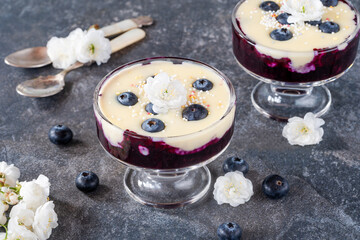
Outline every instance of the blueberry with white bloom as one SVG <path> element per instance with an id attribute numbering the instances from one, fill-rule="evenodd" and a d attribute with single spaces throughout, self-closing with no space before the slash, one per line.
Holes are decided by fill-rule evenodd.
<path id="1" fill-rule="evenodd" d="M 153 104 L 152 103 L 148 103 L 145 107 L 146 112 L 153 114 L 153 115 L 157 115 L 159 113 L 156 113 L 153 109 Z"/>
<path id="2" fill-rule="evenodd" d="M 183 109 L 182 116 L 184 118 L 188 121 L 195 121 L 200 120 L 206 118 L 208 114 L 208 110 L 203 106 L 199 104 L 193 104 Z"/>
<path id="3" fill-rule="evenodd" d="M 94 172 L 90 171 L 82 171 L 77 177 L 75 181 L 76 187 L 80 190 L 84 192 L 90 192 L 95 191 L 99 184 L 99 179 L 97 175 Z"/>
<path id="4" fill-rule="evenodd" d="M 338 0 L 321 0 L 321 1 L 325 7 L 334 7 L 338 5 Z"/>
<path id="5" fill-rule="evenodd" d="M 289 191 L 289 185 L 288 181 L 284 178 L 278 175 L 268 175 L 264 180 L 262 184 L 262 190 L 264 194 L 270 198 L 277 199 L 284 197 Z"/>
<path id="6" fill-rule="evenodd" d="M 73 136 L 73 134 L 70 128 L 64 125 L 60 125 L 62 124 L 52 127 L 49 131 L 48 136 L 50 141 L 55 144 L 60 145 L 66 144 L 70 142 L 72 140 Z"/>
<path id="7" fill-rule="evenodd" d="M 280 6 L 279 8 L 279 5 L 272 1 L 266 1 L 262 2 L 259 6 L 263 11 L 275 11 L 279 10 Z"/>
<path id="8" fill-rule="evenodd" d="M 271 38 L 278 41 L 285 41 L 290 40 L 293 36 L 292 32 L 289 30 L 285 28 L 280 28 L 282 29 L 276 29 L 271 32 L 270 35 Z"/>
<path id="9" fill-rule="evenodd" d="M 219 238 L 219 240 L 240 240 L 242 235 L 242 230 L 240 226 L 236 223 L 232 222 L 228 222 L 220 225 L 217 230 L 217 234 Z"/>
<path id="10" fill-rule="evenodd" d="M 306 23 L 313 26 L 318 26 L 323 22 L 320 20 L 314 20 L 310 21 L 305 21 L 305 23 Z"/>
<path id="11" fill-rule="evenodd" d="M 290 14 L 286 13 L 283 13 L 279 14 L 276 18 L 276 19 L 280 24 L 287 25 L 291 24 L 287 21 L 289 16 L 291 16 Z"/>
<path id="12" fill-rule="evenodd" d="M 134 93 L 130 92 L 124 92 L 117 96 L 117 98 L 118 102 L 125 106 L 131 106 L 135 105 L 138 101 L 138 98 Z"/>
<path id="13" fill-rule="evenodd" d="M 244 176 L 249 170 L 249 166 L 247 162 L 239 157 L 234 156 L 229 158 L 228 158 L 224 161 L 223 166 L 223 170 L 225 173 L 234 171 L 238 171 L 243 172 Z"/>
<path id="14" fill-rule="evenodd" d="M 318 27 L 322 32 L 327 33 L 335 33 L 340 31 L 340 27 L 337 23 L 329 21 L 328 21 L 321 23 Z"/>
<path id="15" fill-rule="evenodd" d="M 164 122 L 159 119 L 155 118 L 151 118 L 144 121 L 141 126 L 143 130 L 149 132 L 153 133 L 155 132 L 159 132 L 165 129 L 165 125 Z"/>
<path id="16" fill-rule="evenodd" d="M 202 78 L 204 79 L 199 79 L 194 82 L 193 83 L 192 85 L 195 89 L 203 91 L 208 91 L 212 89 L 213 88 L 213 84 L 210 80 L 206 79 Z"/>

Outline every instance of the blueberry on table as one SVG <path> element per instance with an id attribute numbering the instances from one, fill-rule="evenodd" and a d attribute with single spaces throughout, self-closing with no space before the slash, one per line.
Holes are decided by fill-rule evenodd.
<path id="1" fill-rule="evenodd" d="M 219 240 L 237 240 L 241 239 L 242 231 L 241 227 L 236 223 L 232 222 L 228 222 L 220 225 L 217 230 L 217 234 L 219 238 Z"/>
<path id="2" fill-rule="evenodd" d="M 203 106 L 198 104 L 193 104 L 185 108 L 184 109 L 182 113 L 182 117 L 189 121 L 195 121 L 203 119 L 206 117 L 207 117 L 208 113 L 207 109 Z"/>
<path id="3" fill-rule="evenodd" d="M 249 166 L 248 163 L 244 160 L 235 156 L 234 156 L 225 160 L 225 161 L 223 164 L 223 170 L 225 173 L 234 171 L 238 171 L 243 172 L 244 176 L 249 170 Z"/>
<path id="4" fill-rule="evenodd" d="M 97 188 L 99 184 L 99 180 L 98 176 L 94 173 L 90 171 L 82 171 L 77 177 L 75 181 L 76 187 L 80 190 L 84 192 L 89 192 L 93 191 Z"/>
<path id="5" fill-rule="evenodd" d="M 123 105 L 126 106 L 131 106 L 135 105 L 138 101 L 138 97 L 133 93 L 131 92 L 124 92 L 117 96 L 117 100 Z"/>
<path id="6" fill-rule="evenodd" d="M 141 126 L 144 131 L 151 132 L 157 132 L 161 131 L 165 128 L 165 124 L 159 119 L 155 118 L 151 118 L 144 121 Z"/>
<path id="7" fill-rule="evenodd" d="M 314 20 L 310 21 L 305 21 L 305 23 L 306 23 L 313 26 L 318 26 L 323 22 L 320 20 Z"/>
<path id="8" fill-rule="evenodd" d="M 338 5 L 338 0 L 321 0 L 322 4 L 326 7 L 334 7 Z"/>
<path id="9" fill-rule="evenodd" d="M 283 13 L 279 14 L 276 18 L 276 19 L 280 24 L 287 25 L 291 24 L 287 22 L 289 21 L 287 21 L 289 16 L 291 16 L 291 14 L 286 13 Z"/>
<path id="10" fill-rule="evenodd" d="M 262 184 L 262 190 L 266 196 L 270 198 L 277 199 L 284 197 L 289 191 L 289 185 L 288 181 L 284 178 L 278 175 L 268 175 L 264 180 Z"/>
<path id="11" fill-rule="evenodd" d="M 55 125 L 57 126 L 53 126 L 49 131 L 48 136 L 51 142 L 58 145 L 66 144 L 70 142 L 72 140 L 73 136 L 71 129 L 64 125 Z"/>
<path id="12" fill-rule="evenodd" d="M 281 41 L 285 41 L 291 39 L 293 36 L 292 32 L 289 30 L 285 28 L 280 28 L 282 29 L 276 29 L 274 30 L 270 33 L 270 37 L 275 40 Z"/>
<path id="13" fill-rule="evenodd" d="M 206 79 L 199 79 L 195 81 L 192 85 L 195 89 L 203 91 L 208 91 L 212 89 L 213 88 L 213 84 L 210 80 Z"/>
<path id="14" fill-rule="evenodd" d="M 330 21 L 326 21 L 326 22 L 321 23 L 318 28 L 323 32 L 326 33 L 335 33 L 339 31 L 340 29 L 339 25 L 336 23 Z"/>
<path id="15" fill-rule="evenodd" d="M 266 2 L 262 2 L 259 6 L 263 11 L 276 11 L 280 9 L 279 5 L 272 1 L 264 1 Z"/>
<path id="16" fill-rule="evenodd" d="M 156 114 L 158 113 L 154 112 L 153 107 L 153 103 L 148 103 L 145 107 L 146 112 L 150 113 L 154 115 L 158 115 Z"/>

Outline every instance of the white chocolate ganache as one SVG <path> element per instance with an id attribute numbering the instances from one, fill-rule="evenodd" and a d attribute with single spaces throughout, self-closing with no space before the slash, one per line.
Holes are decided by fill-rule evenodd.
<path id="1" fill-rule="evenodd" d="M 190 151 L 201 147 L 215 138 L 220 138 L 229 130 L 233 123 L 235 111 L 235 106 L 231 109 L 230 113 L 223 117 L 228 110 L 230 103 L 230 90 L 223 77 L 210 68 L 198 64 L 185 61 L 180 64 L 175 64 L 169 61 L 158 60 L 145 65 L 139 64 L 133 65 L 120 70 L 104 82 L 99 92 L 98 103 L 101 112 L 110 123 L 105 120 L 95 111 L 97 119 L 102 126 L 105 136 L 113 146 L 119 146 L 123 139 L 123 134 L 125 130 L 132 131 L 140 135 L 151 137 L 153 141 L 163 141 L 168 145 L 181 149 L 178 151 Z M 150 103 L 149 94 L 145 91 L 147 82 L 156 79 L 161 75 L 169 76 L 170 81 L 176 81 L 185 91 L 185 102 L 177 108 L 170 108 L 160 113 L 154 114 L 149 112 L 145 109 L 146 105 Z M 182 111 L 193 104 L 199 104 L 206 109 L 208 114 L 205 118 L 194 121 L 189 121 L 183 118 Z M 165 126 L 163 130 L 156 132 L 150 132 L 143 129 L 142 125 L 147 119 L 155 118 L 161 120 Z M 118 96 L 125 92 L 130 92 L 136 95 L 137 99 L 137 103 L 131 106 L 125 106 L 119 102 Z M 200 79 L 208 79 L 213 85 L 211 89 L 207 91 L 202 91 L 193 87 L 193 83 Z"/>
<path id="2" fill-rule="evenodd" d="M 303 67 L 312 61 L 316 53 L 315 49 L 320 49 L 337 47 L 340 51 L 346 47 L 346 39 L 350 36 L 355 33 L 356 23 L 354 20 L 356 15 L 349 5 L 339 0 L 337 5 L 328 7 L 321 6 L 322 9 L 316 9 L 320 13 L 321 21 L 324 22 L 330 21 L 338 24 L 340 29 L 338 32 L 328 33 L 322 32 L 317 25 L 311 25 L 305 21 L 300 21 L 289 24 L 281 24 L 276 18 L 287 9 L 284 5 L 289 5 L 295 1 L 302 2 L 306 4 L 311 4 L 311 0 L 273 0 L 280 8 L 275 11 L 264 11 L 259 7 L 263 0 L 246 0 L 240 5 L 236 11 L 236 18 L 240 23 L 241 29 L 246 36 L 255 43 L 255 47 L 259 52 L 275 59 L 288 58 L 291 60 L 291 66 L 294 71 L 302 73 L 310 70 Z M 274 29 L 288 29 L 293 35 L 291 39 L 284 41 L 273 40 L 269 35 Z M 302 9 L 306 12 L 305 4 Z M 312 0 L 321 2 L 319 0 Z"/>

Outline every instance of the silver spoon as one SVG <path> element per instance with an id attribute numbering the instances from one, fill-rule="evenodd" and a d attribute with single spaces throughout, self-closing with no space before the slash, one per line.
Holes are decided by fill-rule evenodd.
<path id="1" fill-rule="evenodd" d="M 40 47 L 34 47 L 20 50 L 9 55 L 3 59 L 5 63 L 11 66 L 25 68 L 37 68 L 45 66 L 51 63 L 51 61 L 47 54 L 47 48 L 44 46 Z M 142 16 L 132 19 L 127 19 L 104 27 L 100 29 L 104 31 L 105 38 L 106 37 L 114 36 L 132 29 L 144 26 L 148 26 L 153 23 L 153 19 L 148 16 Z"/>
<path id="2" fill-rule="evenodd" d="M 44 76 L 40 76 L 36 78 L 29 80 L 23 82 L 16 86 L 16 90 L 18 94 L 28 97 L 46 97 L 54 95 L 62 91 L 65 84 L 64 79 L 66 74 L 71 71 L 84 66 L 84 63 L 77 62 L 72 65 L 66 69 L 55 75 Z M 110 41 L 111 47 L 111 52 L 113 53 L 130 45 L 144 38 L 146 34 L 142 29 L 133 29 L 115 38 Z"/>

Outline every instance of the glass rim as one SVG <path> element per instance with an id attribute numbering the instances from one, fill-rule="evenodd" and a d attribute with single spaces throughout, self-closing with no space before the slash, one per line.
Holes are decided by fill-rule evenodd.
<path id="1" fill-rule="evenodd" d="M 346 0 L 341 0 L 344 2 L 349 5 L 351 9 L 355 12 L 356 22 L 356 27 L 354 31 L 346 38 L 344 42 L 342 42 L 336 46 L 327 48 L 324 48 L 314 49 L 310 51 L 285 51 L 297 54 L 311 53 L 315 51 L 323 53 L 329 52 L 333 51 L 338 50 L 338 46 L 342 44 L 348 43 L 354 39 L 359 33 L 360 27 L 360 14 L 358 10 L 356 8 L 351 2 Z M 246 36 L 244 32 L 240 29 L 237 23 L 236 12 L 240 5 L 247 0 L 240 0 L 235 6 L 232 12 L 231 16 L 231 20 L 233 28 L 235 29 L 238 34 L 250 44 L 256 47 L 257 43 L 256 45 L 253 40 Z M 271 50 L 283 52 L 284 50 L 273 48 L 266 46 L 262 45 L 257 45 L 260 46 L 267 49 L 271 49 Z"/>
<path id="2" fill-rule="evenodd" d="M 162 57 L 153 57 L 140 59 L 129 62 L 115 68 L 102 78 L 95 88 L 93 98 L 93 103 L 94 111 L 104 120 L 109 124 L 117 129 L 122 131 L 128 136 L 136 138 L 147 138 L 170 139 L 174 139 L 187 136 L 193 135 L 204 131 L 215 126 L 226 117 L 231 113 L 236 104 L 236 97 L 235 90 L 229 78 L 224 74 L 216 68 L 205 63 L 200 61 L 188 58 L 178 57 L 171 57 L 166 56 Z M 220 119 L 217 120 L 207 127 L 198 131 L 186 134 L 180 135 L 160 137 L 156 136 L 146 135 L 142 135 L 134 132 L 128 129 L 123 129 L 113 124 L 110 120 L 106 118 L 100 109 L 98 100 L 100 91 L 103 84 L 109 79 L 117 73 L 125 69 L 133 66 L 137 64 L 148 64 L 154 61 L 169 61 L 174 63 L 174 61 L 189 62 L 204 66 L 215 72 L 217 74 L 225 81 L 229 89 L 230 94 L 229 105 L 227 109 Z"/>

